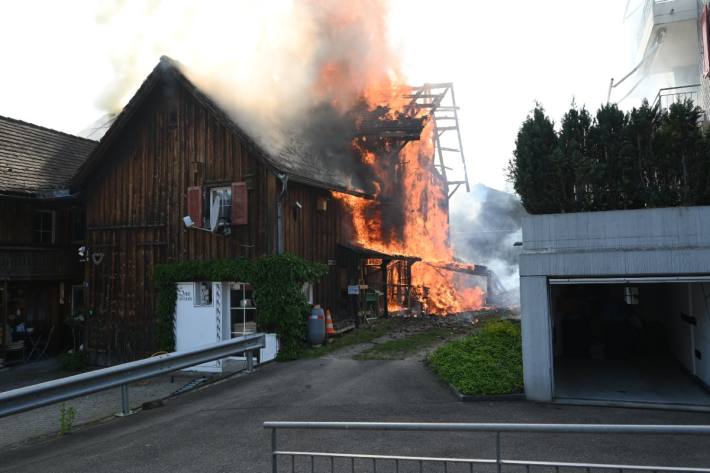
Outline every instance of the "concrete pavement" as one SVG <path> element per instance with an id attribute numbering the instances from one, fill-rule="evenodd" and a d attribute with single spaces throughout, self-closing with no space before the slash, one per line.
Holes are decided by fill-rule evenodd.
<path id="1" fill-rule="evenodd" d="M 238 375 L 215 385 L 174 398 L 161 408 L 81 429 L 62 438 L 55 438 L 12 450 L 0 450 L 0 471 L 15 472 L 215 472 L 270 472 L 270 436 L 262 427 L 262 421 L 273 420 L 511 422 L 710 424 L 710 414 L 662 411 L 546 405 L 523 402 L 460 403 L 419 361 L 359 361 L 333 356 L 325 358 L 264 366 L 254 375 Z M 710 437 L 687 437 L 570 435 L 566 436 L 507 434 L 502 439 L 504 455 L 511 458 L 698 466 L 710 466 Z M 280 438 L 280 448 L 302 448 L 316 450 L 419 455 L 493 457 L 493 436 L 481 434 L 440 434 L 341 432 L 323 432 L 290 432 Z M 297 465 L 297 471 L 310 471 L 308 465 Z M 371 466 L 363 466 L 357 471 L 371 471 Z"/>

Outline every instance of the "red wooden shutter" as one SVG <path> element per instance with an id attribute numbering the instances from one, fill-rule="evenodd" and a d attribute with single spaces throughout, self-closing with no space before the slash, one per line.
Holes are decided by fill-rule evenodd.
<path id="1" fill-rule="evenodd" d="M 245 182 L 236 182 L 231 184 L 232 200 L 232 210 L 231 221 L 232 225 L 246 225 L 248 222 L 248 194 L 246 184 Z"/>
<path id="2" fill-rule="evenodd" d="M 703 49 L 703 76 L 707 78 L 710 73 L 710 39 L 709 34 L 710 34 L 708 22 L 708 16 L 709 14 L 707 5 L 705 5 L 702 12 L 700 20 L 701 32 L 701 38 Z"/>
<path id="3" fill-rule="evenodd" d="M 198 185 L 193 187 L 188 187 L 187 192 L 187 212 L 196 227 L 203 227 L 202 210 L 202 188 Z"/>

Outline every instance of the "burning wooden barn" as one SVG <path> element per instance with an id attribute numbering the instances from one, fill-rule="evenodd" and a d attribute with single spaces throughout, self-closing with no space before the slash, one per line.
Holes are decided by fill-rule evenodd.
<path id="1" fill-rule="evenodd" d="M 287 252 L 328 265 L 328 275 L 307 293 L 311 301 L 331 310 L 336 320 L 386 315 L 393 310 L 443 314 L 478 308 L 484 303 L 484 288 L 460 286 L 453 272 L 427 264 L 454 261 L 448 242 L 448 196 L 468 181 L 447 181 L 444 153 L 461 151 L 443 148 L 438 140 L 443 132 L 456 129 L 456 105 L 442 106 L 443 96 L 453 92 L 450 83 L 398 91 L 396 106 L 373 106 L 365 101 L 343 114 L 326 105 L 313 110 L 313 115 L 275 151 L 250 129 L 244 128 L 222 105 L 194 83 L 181 65 L 164 56 L 116 119 L 73 181 L 72 190 L 82 194 L 86 203 L 87 246 L 91 256 L 84 266 L 89 305 L 96 313 L 89 327 L 89 347 L 108 361 L 134 358 L 154 352 L 156 294 L 152 279 L 156 263 L 233 258 Z"/>

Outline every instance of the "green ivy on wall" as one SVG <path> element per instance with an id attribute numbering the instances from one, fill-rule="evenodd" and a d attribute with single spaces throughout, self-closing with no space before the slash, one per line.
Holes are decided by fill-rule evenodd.
<path id="1" fill-rule="evenodd" d="M 175 310 L 177 298 L 176 283 L 186 281 L 222 281 L 249 282 L 254 288 L 254 299 L 259 310 L 257 324 L 259 330 L 277 333 L 280 341 L 279 360 L 297 359 L 302 349 L 306 332 L 306 319 L 310 307 L 302 291 L 303 285 L 307 282 L 315 282 L 327 273 L 327 268 L 324 264 L 310 262 L 289 253 L 279 255 L 269 255 L 250 260 L 246 259 L 203 261 L 189 261 L 157 265 L 154 272 L 155 285 L 158 292 L 157 317 L 157 326 L 158 342 L 161 350 L 170 351 L 175 350 Z"/>

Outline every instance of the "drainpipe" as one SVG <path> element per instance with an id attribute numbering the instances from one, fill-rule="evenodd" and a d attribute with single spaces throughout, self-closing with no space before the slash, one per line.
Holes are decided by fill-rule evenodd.
<path id="1" fill-rule="evenodd" d="M 277 227 L 276 231 L 277 235 L 277 254 L 281 254 L 284 253 L 285 242 L 284 231 L 283 202 L 287 189 L 288 179 L 288 175 L 284 174 L 277 174 L 277 176 L 281 182 L 282 189 L 277 198 Z"/>

